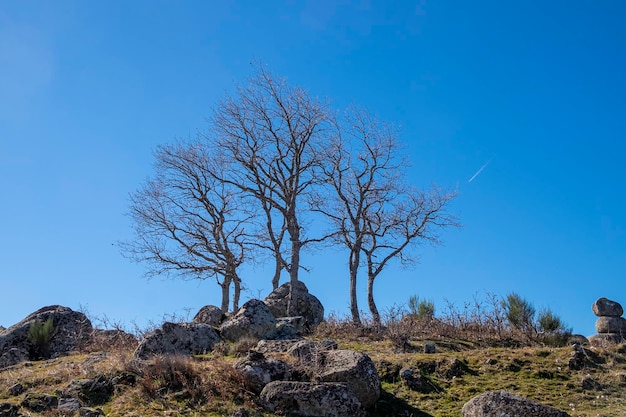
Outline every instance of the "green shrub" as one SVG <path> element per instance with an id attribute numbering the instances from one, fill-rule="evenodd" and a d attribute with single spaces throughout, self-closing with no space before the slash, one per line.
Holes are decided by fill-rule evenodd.
<path id="1" fill-rule="evenodd" d="M 520 331 L 528 333 L 528 332 L 535 331 L 534 321 L 535 313 L 535 309 L 531 303 L 516 293 L 510 293 L 503 302 L 503 306 L 506 312 L 506 316 L 511 326 Z"/>
<path id="2" fill-rule="evenodd" d="M 433 301 L 429 299 L 420 300 L 420 298 L 414 295 L 409 298 L 408 305 L 411 314 L 415 316 L 419 319 L 428 320 L 433 318 L 435 311 L 435 306 Z"/>
<path id="3" fill-rule="evenodd" d="M 31 359 L 35 360 L 42 359 L 48 359 L 50 355 L 49 348 L 52 337 L 56 334 L 58 329 L 55 327 L 52 317 L 50 317 L 44 322 L 38 319 L 31 323 L 30 327 L 29 327 L 27 339 L 30 344 L 30 352 L 29 352 Z"/>

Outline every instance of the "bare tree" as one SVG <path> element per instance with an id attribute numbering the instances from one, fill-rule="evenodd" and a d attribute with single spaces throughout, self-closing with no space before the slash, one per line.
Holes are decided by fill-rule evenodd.
<path id="1" fill-rule="evenodd" d="M 381 210 L 402 190 L 399 177 L 400 168 L 406 164 L 399 156 L 399 146 L 396 140 L 396 133 L 392 127 L 380 123 L 365 111 L 352 107 L 345 114 L 345 118 L 338 123 L 336 139 L 328 149 L 323 172 L 326 183 L 331 186 L 330 195 L 314 197 L 315 209 L 325 215 L 331 221 L 331 229 L 336 242 L 346 246 L 348 250 L 350 309 L 354 324 L 361 324 L 357 298 L 357 277 L 360 266 L 363 247 L 369 240 L 368 217 Z"/>
<path id="2" fill-rule="evenodd" d="M 215 173 L 222 170 L 218 160 L 209 154 L 207 148 L 200 144 L 191 145 L 177 144 L 159 147 L 156 151 L 156 174 L 131 196 L 130 214 L 135 236 L 133 240 L 121 243 L 123 254 L 136 261 L 146 263 L 148 277 L 172 273 L 184 278 L 199 279 L 215 278 L 222 289 L 221 309 L 228 312 L 231 285 L 235 286 L 232 311 L 238 310 L 242 282 L 236 270 L 245 260 L 247 245 L 246 225 L 251 215 L 245 211 L 237 189 L 215 179 Z"/>
<path id="3" fill-rule="evenodd" d="M 249 80 L 249 84 L 239 87 L 236 96 L 223 99 L 213 113 L 211 128 L 207 137 L 212 146 L 229 165 L 219 179 L 225 183 L 239 188 L 245 197 L 255 199 L 264 219 L 261 237 L 257 244 L 271 252 L 275 260 L 275 274 L 272 281 L 274 288 L 278 286 L 281 272 L 284 268 L 289 274 L 291 286 L 288 314 L 295 314 L 296 285 L 301 264 L 300 257 L 302 248 L 308 244 L 318 240 L 306 236 L 302 220 L 303 213 L 308 212 L 308 207 L 300 207 L 308 201 L 305 197 L 317 183 L 316 171 L 320 164 L 319 155 L 324 146 L 330 124 L 326 104 L 311 97 L 301 88 L 289 86 L 284 79 L 275 78 L 259 64 L 257 74 Z M 285 241 L 287 235 L 290 241 Z"/>
<path id="4" fill-rule="evenodd" d="M 442 228 L 450 226 L 458 227 L 459 224 L 455 216 L 448 212 L 449 203 L 456 195 L 456 191 L 446 191 L 434 186 L 431 190 L 424 192 L 417 190 L 407 190 L 397 195 L 387 204 L 379 206 L 379 210 L 372 212 L 366 217 L 367 241 L 361 248 L 366 257 L 367 273 L 367 290 L 368 306 L 375 322 L 380 323 L 380 316 L 374 300 L 374 282 L 390 261 L 397 258 L 402 264 L 407 265 L 416 261 L 415 257 L 411 256 L 410 250 L 412 245 L 425 242 L 436 244 L 440 243 L 438 233 Z"/>
<path id="5" fill-rule="evenodd" d="M 402 155 L 401 147 L 397 139 L 397 132 L 393 127 L 378 121 L 366 111 L 352 107 L 346 112 L 345 117 L 337 122 L 337 135 L 333 145 L 329 146 L 323 171 L 326 183 L 331 185 L 329 195 L 315 197 L 315 209 L 325 215 L 331 222 L 331 232 L 336 242 L 347 247 L 349 255 L 350 307 L 353 323 L 361 324 L 357 295 L 358 270 L 365 264 L 368 279 L 367 286 L 368 306 L 375 322 L 380 322 L 380 315 L 375 304 L 373 288 L 375 280 L 391 260 L 398 258 L 404 263 L 413 261 L 408 252 L 412 244 L 423 241 L 436 242 L 436 230 L 445 226 L 456 225 L 455 217 L 446 212 L 447 205 L 456 193 L 441 192 L 437 187 L 427 194 L 412 190 L 402 178 L 409 163 Z M 363 253 L 365 260 L 360 259 Z"/>

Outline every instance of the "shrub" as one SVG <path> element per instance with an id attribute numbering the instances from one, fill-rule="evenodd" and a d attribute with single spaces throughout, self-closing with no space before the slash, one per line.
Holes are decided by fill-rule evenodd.
<path id="1" fill-rule="evenodd" d="M 424 320 L 428 320 L 434 318 L 435 308 L 434 302 L 429 299 L 420 300 L 419 297 L 414 295 L 409 298 L 408 305 L 410 312 L 410 314 L 414 315 L 419 319 Z"/>
<path id="2" fill-rule="evenodd" d="M 49 348 L 52 337 L 57 333 L 57 329 L 54 325 L 52 317 L 50 317 L 44 322 L 38 319 L 31 323 L 30 327 L 29 327 L 27 339 L 30 344 L 30 349 L 29 354 L 32 360 L 44 359 L 48 359 L 50 356 Z"/>
<path id="3" fill-rule="evenodd" d="M 503 302 L 503 306 L 506 311 L 506 317 L 512 327 L 526 333 L 535 331 L 534 321 L 535 313 L 535 309 L 531 303 L 516 293 L 510 293 Z"/>

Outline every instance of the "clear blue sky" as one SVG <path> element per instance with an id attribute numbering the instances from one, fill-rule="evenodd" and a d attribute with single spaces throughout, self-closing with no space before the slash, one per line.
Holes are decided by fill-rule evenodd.
<path id="1" fill-rule="evenodd" d="M 549 307 L 578 333 L 594 334 L 593 301 L 603 295 L 626 304 L 626 169 L 626 4 L 622 1 L 317 1 L 48 1 L 0 0 L 0 325 L 9 326 L 43 305 L 60 304 L 126 323 L 159 321 L 164 314 L 193 315 L 202 305 L 219 303 L 219 287 L 212 282 L 144 280 L 142 267 L 123 258 L 114 243 L 129 237 L 128 197 L 152 172 L 153 148 L 178 138 L 193 137 L 206 126 L 205 120 L 216 100 L 253 72 L 249 62 L 259 58 L 273 71 L 317 96 L 330 98 L 338 109 L 353 102 L 400 126 L 413 165 L 410 174 L 412 182 L 458 187 L 459 194 L 453 206 L 465 227 L 443 233 L 444 246 L 421 248 L 421 263 L 411 270 L 391 269 L 376 284 L 377 299 L 382 311 L 414 294 L 433 300 L 440 314 L 447 299 L 459 307 L 488 291 L 503 296 L 514 290 L 539 308 Z M 347 266 L 342 253 L 305 253 L 303 262 L 313 270 L 301 277 L 329 311 L 348 314 Z M 259 269 L 245 271 L 244 277 L 251 289 L 246 298 L 268 294 L 270 274 Z M 471 183 L 467 182 L 488 160 L 492 160 Z M 360 292 L 360 306 L 365 309 L 364 285 Z"/>

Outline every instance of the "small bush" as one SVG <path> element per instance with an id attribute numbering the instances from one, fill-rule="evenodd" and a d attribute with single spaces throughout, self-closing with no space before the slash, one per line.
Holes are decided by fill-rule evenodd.
<path id="1" fill-rule="evenodd" d="M 535 330 L 534 321 L 535 313 L 535 309 L 531 303 L 516 293 L 510 293 L 503 302 L 507 318 L 512 327 L 525 333 L 531 332 Z"/>
<path id="2" fill-rule="evenodd" d="M 420 300 L 419 297 L 414 295 L 409 298 L 408 305 L 411 314 L 415 316 L 421 320 L 429 320 L 434 318 L 435 310 L 435 306 L 433 301 L 429 299 Z"/>
<path id="3" fill-rule="evenodd" d="M 30 327 L 29 327 L 27 339 L 30 344 L 30 349 L 29 354 L 32 360 L 47 359 L 50 357 L 49 347 L 52 337 L 56 334 L 58 329 L 55 327 L 52 317 L 50 317 L 44 322 L 38 319 L 31 323 Z"/>

